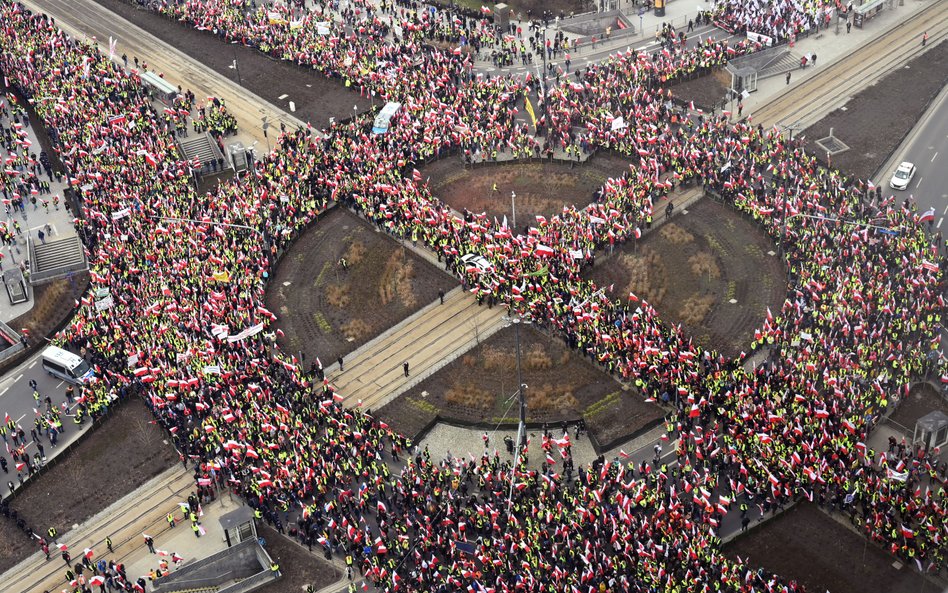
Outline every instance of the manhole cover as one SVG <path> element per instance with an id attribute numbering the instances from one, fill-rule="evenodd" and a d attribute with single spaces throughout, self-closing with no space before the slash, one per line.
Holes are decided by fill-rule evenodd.
<path id="1" fill-rule="evenodd" d="M 830 136 L 821 139 L 816 142 L 823 150 L 833 155 L 849 150 L 848 146 L 840 140 L 834 136 Z"/>

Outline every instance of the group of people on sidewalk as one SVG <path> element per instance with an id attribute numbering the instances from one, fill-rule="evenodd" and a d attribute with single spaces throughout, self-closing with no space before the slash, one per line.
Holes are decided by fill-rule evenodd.
<path id="1" fill-rule="evenodd" d="M 699 64 L 713 65 L 751 46 L 714 43 L 666 48 L 654 56 L 632 51 L 618 54 L 547 93 L 541 143 L 568 144 L 580 127 L 588 144 L 629 155 L 629 172 L 607 183 L 594 204 L 538 219 L 522 233 L 479 214 L 460 218 L 431 194 L 414 164 L 457 148 L 474 152 L 508 149 L 530 133 L 514 119 L 527 79 L 475 77 L 468 58 L 422 46 L 408 35 L 395 44 L 384 40 L 388 25 L 367 11 L 344 15 L 353 32 L 328 22 L 329 35 L 282 17 L 221 0 L 168 3 L 163 11 L 404 104 L 386 135 L 370 135 L 363 119 L 333 126 L 319 139 L 307 129 L 285 130 L 278 147 L 243 178 L 200 196 L 188 185 L 188 169 L 132 74 L 57 30 L 50 20 L 7 0 L 0 2 L 0 68 L 25 97 L 56 97 L 35 106 L 45 124 L 58 130 L 59 149 L 74 185 L 84 189 L 80 233 L 89 251 L 93 286 L 109 286 L 116 305 L 101 312 L 85 301 L 57 341 L 96 352 L 100 379 L 85 397 L 104 402 L 122 386 L 138 385 L 194 471 L 199 487 L 232 488 L 270 520 L 295 520 L 328 551 L 342 553 L 383 591 L 637 591 L 661 588 L 688 591 L 799 591 L 802 586 L 721 554 L 722 519 L 737 501 L 759 503 L 762 512 L 804 499 L 854 509 L 866 534 L 925 571 L 941 571 L 948 504 L 932 451 L 877 452 L 867 445 L 867 435 L 889 404 L 903 398 L 937 339 L 943 310 L 940 258 L 912 201 L 897 203 L 864 183 L 823 167 L 777 131 L 685 109 L 673 124 L 664 84 Z M 264 286 L 279 251 L 315 219 L 330 199 L 354 208 L 394 235 L 423 242 L 472 288 L 562 333 L 572 346 L 634 383 L 642 396 L 676 402 L 666 436 L 678 440 L 675 465 L 642 466 L 601 458 L 569 480 L 557 467 L 569 458 L 569 435 L 551 441 L 542 471 L 487 452 L 479 458 L 432 458 L 367 410 L 348 408 L 328 380 L 313 381 L 266 330 L 277 317 L 263 305 Z M 636 239 L 651 221 L 653 204 L 679 184 L 695 182 L 754 218 L 780 245 L 789 266 L 788 298 L 780 310 L 767 315 L 751 349 L 767 348 L 768 360 L 753 371 L 695 343 L 636 294 L 615 295 L 582 278 L 596 248 Z M 490 260 L 492 271 L 465 267 L 460 257 L 474 252 Z"/>

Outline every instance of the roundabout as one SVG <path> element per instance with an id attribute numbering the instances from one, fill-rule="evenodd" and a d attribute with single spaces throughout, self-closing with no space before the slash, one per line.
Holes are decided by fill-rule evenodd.
<path id="1" fill-rule="evenodd" d="M 0 66 L 28 96 L 59 95 L 63 83 L 84 88 L 75 109 L 38 108 L 48 125 L 58 128 L 65 149 L 92 144 L 103 150 L 67 157 L 78 184 L 85 183 L 83 224 L 95 238 L 92 284 L 110 286 L 117 305 L 106 314 L 84 305 L 58 341 L 109 353 L 100 378 L 87 397 L 106 406 L 113 385 L 134 384 L 146 393 L 153 412 L 185 454 L 196 456 L 198 480 L 221 479 L 253 505 L 289 509 L 328 544 L 355 550 L 361 574 L 383 591 L 418 589 L 563 591 L 584 588 L 669 588 L 741 590 L 748 579 L 761 588 L 770 584 L 742 562 L 720 556 L 718 533 L 734 500 L 751 494 L 785 503 L 818 493 L 832 497 L 871 491 L 890 468 L 864 445 L 880 411 L 899 398 L 931 345 L 940 267 L 927 259 L 930 243 L 913 205 L 866 204 L 862 187 L 821 166 L 774 131 L 690 112 L 687 126 L 664 123 L 665 106 L 651 91 L 658 76 L 674 76 L 691 49 L 652 59 L 629 50 L 587 71 L 579 83 L 550 90 L 548 137 L 567 139 L 575 119 L 585 124 L 592 142 L 625 153 L 633 165 L 627 178 L 608 184 L 595 204 L 567 204 L 560 214 L 513 231 L 484 216 L 457 217 L 411 169 L 441 150 L 504 142 L 524 130 L 514 125 L 512 94 L 524 91 L 518 80 L 464 78 L 462 59 L 434 52 L 423 69 L 415 67 L 414 39 L 387 47 L 379 30 L 309 45 L 296 56 L 406 101 L 388 135 L 368 136 L 364 120 L 335 126 L 326 140 L 291 130 L 245 182 L 199 196 L 187 184 L 186 167 L 134 90 L 138 82 L 89 47 L 66 44 L 49 22 L 4 2 L 0 8 L 6 26 Z M 382 420 L 342 405 L 330 382 L 313 385 L 290 353 L 283 354 L 260 336 L 280 316 L 264 305 L 264 282 L 276 263 L 263 247 L 271 240 L 285 248 L 293 231 L 309 226 L 323 202 L 296 182 L 301 176 L 375 221 L 379 229 L 437 252 L 465 285 L 540 324 L 605 370 L 632 383 L 642 400 L 671 392 L 676 400 L 674 465 L 640 473 L 620 460 L 597 460 L 572 482 L 553 469 L 537 471 L 496 458 L 430 460 L 427 450 L 389 467 L 385 458 L 407 443 Z M 681 182 L 698 181 L 785 243 L 791 286 L 786 299 L 759 330 L 773 347 L 772 364 L 749 371 L 721 351 L 701 346 L 643 297 L 633 305 L 583 275 L 584 266 L 607 245 L 638 240 L 656 204 Z M 920 501 L 915 511 L 865 526 L 870 535 L 902 555 L 940 564 L 941 549 L 921 521 L 945 528 L 941 494 Z M 345 58 L 371 45 L 404 70 L 394 82 Z M 100 100 L 143 121 L 129 136 L 117 139 L 101 120 Z M 491 277 L 461 262 L 474 252 L 492 264 Z M 535 357 L 537 367 L 567 361 L 541 346 Z M 712 43 L 698 51 L 715 56 L 748 49 L 746 43 L 735 49 Z M 113 217 L 132 197 L 145 196 L 134 216 Z M 614 129 L 606 104 L 637 127 Z M 551 384 L 550 408 L 574 405 Z M 899 539 L 896 522 L 916 534 L 911 545 Z M 866 509 L 882 503 L 869 495 L 857 494 Z M 695 268 L 713 273 L 712 256 Z M 469 542 L 475 554 L 458 550 L 457 541 Z M 58 48 L 47 55 L 31 51 L 36 46 Z M 66 81 L 48 75 L 61 67 Z"/>

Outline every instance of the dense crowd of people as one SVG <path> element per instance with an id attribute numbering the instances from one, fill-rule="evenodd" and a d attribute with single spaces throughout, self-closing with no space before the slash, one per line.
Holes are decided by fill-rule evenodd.
<path id="1" fill-rule="evenodd" d="M 715 23 L 733 32 L 752 32 L 770 37 L 776 41 L 788 40 L 799 34 L 817 30 L 828 25 L 835 11 L 846 8 L 841 0 L 779 0 L 775 1 L 755 0 L 715 0 L 714 7 Z"/>
<path id="2" fill-rule="evenodd" d="M 763 512 L 807 497 L 851 512 L 869 536 L 925 571 L 941 571 L 948 504 L 933 452 L 896 447 L 881 453 L 866 446 L 866 438 L 884 408 L 904 396 L 941 323 L 940 262 L 912 202 L 899 204 L 818 163 L 775 131 L 686 110 L 674 125 L 663 83 L 698 67 L 710 67 L 751 46 L 706 42 L 693 49 L 673 44 L 654 56 L 628 50 L 550 89 L 536 136 L 513 118 L 531 79 L 476 77 L 469 56 L 434 49 L 411 35 L 387 38 L 393 27 L 362 2 L 351 2 L 339 21 L 316 27 L 293 25 L 316 15 L 214 0 L 163 3 L 168 14 L 403 103 L 387 134 L 370 134 L 363 119 L 335 125 L 320 139 L 306 129 L 289 130 L 247 177 L 199 196 L 188 183 L 188 167 L 136 79 L 87 45 L 68 38 L 49 19 L 8 0 L 0 2 L 0 68 L 22 96 L 59 98 L 33 105 L 46 125 L 57 130 L 57 149 L 84 203 L 78 229 L 90 253 L 92 286 L 109 286 L 116 306 L 103 312 L 84 302 L 58 341 L 95 353 L 100 380 L 83 393 L 90 406 L 105 405 L 122 387 L 139 387 L 194 469 L 198 486 L 234 488 L 271 521 L 298 515 L 303 540 L 346 555 L 382 591 L 567 591 L 799 591 L 801 586 L 721 554 L 719 526 L 732 506 L 754 500 Z M 432 458 L 361 408 L 346 408 L 330 382 L 310 376 L 267 335 L 275 315 L 263 306 L 264 285 L 280 252 L 331 200 L 355 209 L 392 234 L 425 243 L 475 290 L 561 332 L 572 346 L 635 383 L 642 395 L 676 402 L 668 436 L 677 440 L 677 465 L 652 467 L 602 459 L 573 473 L 556 469 L 571 458 L 569 437 L 551 439 L 543 472 L 486 453 L 480 459 Z M 767 316 L 754 347 L 768 349 L 767 362 L 752 371 L 694 343 L 633 293 L 616 298 L 580 275 L 598 248 L 635 239 L 649 226 L 655 201 L 681 183 L 698 183 L 759 221 L 784 249 L 790 271 L 789 295 L 781 310 Z M 631 157 L 628 173 L 607 183 L 589 208 L 570 207 L 521 231 L 471 213 L 460 218 L 432 195 L 414 167 L 423 159 L 459 149 L 472 155 L 570 146 L 609 147 Z M 490 272 L 462 265 L 463 254 L 480 253 L 494 266 Z M 118 125 L 107 114 L 125 114 Z"/>

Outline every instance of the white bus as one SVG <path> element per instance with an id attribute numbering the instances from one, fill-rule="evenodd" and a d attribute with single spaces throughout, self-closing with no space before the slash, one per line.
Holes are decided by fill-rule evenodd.
<path id="1" fill-rule="evenodd" d="M 388 102 L 383 107 L 375 118 L 372 130 L 373 134 L 385 134 L 389 129 L 392 118 L 396 115 L 402 105 L 397 102 Z"/>

